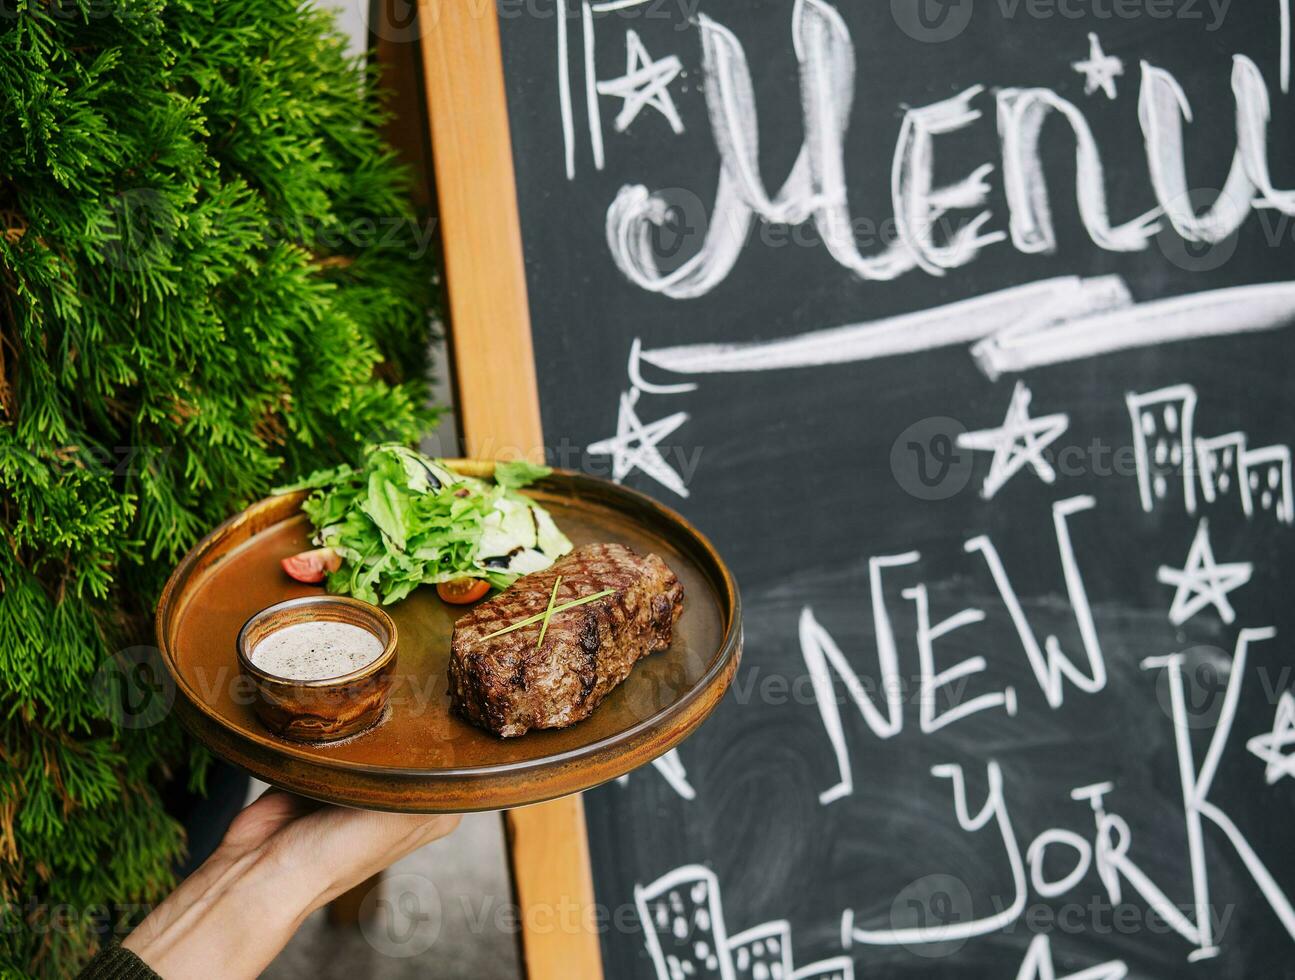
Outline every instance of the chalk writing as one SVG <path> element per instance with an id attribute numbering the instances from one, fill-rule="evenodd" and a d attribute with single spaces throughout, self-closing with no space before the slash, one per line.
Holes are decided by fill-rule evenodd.
<path id="1" fill-rule="evenodd" d="M 880 743 L 941 749 L 977 732 L 1084 724 L 1113 694 L 1163 697 L 1155 763 L 1178 775 L 1169 807 L 1182 816 L 1150 841 L 1127 768 L 1102 758 L 1015 822 L 1022 801 L 1044 796 L 1015 769 L 1011 740 L 922 761 L 920 780 L 938 801 L 945 832 L 979 854 L 991 895 L 966 915 L 916 926 L 878 918 L 888 896 L 859 874 L 856 894 L 829 907 L 840 954 L 798 967 L 793 956 L 792 919 L 787 908 L 769 908 L 730 936 L 715 870 L 698 863 L 677 868 L 633 893 L 657 980 L 851 980 L 869 956 L 1010 933 L 1033 899 L 1053 902 L 1097 889 L 1105 901 L 1143 905 L 1167 926 L 1170 941 L 1191 962 L 1219 956 L 1232 937 L 1224 937 L 1214 893 L 1221 854 L 1295 941 L 1295 910 L 1270 863 L 1211 792 L 1225 758 L 1258 794 L 1288 792 L 1295 776 L 1295 691 L 1273 690 L 1261 718 L 1237 722 L 1251 649 L 1276 638 L 1273 626 L 1253 626 L 1268 549 L 1258 544 L 1295 526 L 1289 413 L 1239 419 L 1236 385 L 1216 386 L 1182 352 L 1200 347 L 1224 363 L 1231 343 L 1267 345 L 1295 322 L 1295 280 L 1276 268 L 1193 278 L 1295 213 L 1295 189 L 1280 186 L 1291 68 L 1290 0 L 1266 7 L 1273 44 L 1249 54 L 1228 49 L 1202 70 L 1113 22 L 1074 33 L 1051 52 L 1056 86 L 1046 74 L 935 79 L 886 98 L 884 20 L 828 0 L 796 0 L 763 16 L 764 35 L 721 3 L 678 17 L 670 34 L 628 19 L 650 0 L 559 0 L 557 97 L 567 180 L 576 182 L 578 157 L 601 174 L 594 206 L 579 217 L 595 234 L 612 287 L 640 300 L 617 397 L 615 434 L 586 443 L 586 454 L 610 459 L 612 478 L 639 478 L 695 502 L 669 441 L 697 436 L 712 387 L 741 384 L 719 377 L 748 374 L 752 388 L 803 382 L 807 372 L 951 350 L 982 387 L 965 404 L 927 407 L 960 424 L 949 439 L 970 458 L 980 497 L 930 514 L 957 513 L 953 538 L 888 511 L 892 497 L 871 492 L 860 506 L 877 506 L 876 537 L 861 537 L 851 558 L 867 560 L 855 607 L 795 596 L 771 616 L 766 645 L 782 640 L 802 660 L 812 696 L 796 722 L 809 724 L 830 767 L 806 804 L 827 821 L 872 803 L 863 767 Z M 811 288 L 803 306 L 724 317 L 745 265 L 776 270 L 784 256 L 751 254 L 787 227 L 804 235 L 836 295 L 859 298 L 815 311 Z M 1019 980 L 1124 980 L 1135 958 L 1064 950 L 1057 933 L 1016 938 L 1011 966 Z M 702 222 L 679 222 L 662 174 L 644 173 L 650 137 L 701 167 Z M 1186 654 L 1167 652 L 1199 639 L 1231 646 L 1212 661 L 1225 683 L 1218 713 L 1195 717 Z M 1134 465 L 1101 483 L 1058 462 L 1066 446 L 1115 432 Z M 706 809 L 676 751 L 653 762 L 673 794 L 661 795 L 695 817 Z M 668 310 L 702 310 L 711 321 L 653 332 Z M 1119 364 L 1117 390 L 1074 384 Z M 1122 633 L 1119 615 L 1145 615 L 1142 628 L 1165 643 Z M 858 232 L 860 214 L 894 227 L 871 241 Z M 1137 597 L 1136 610 L 1116 610 L 1111 578 Z M 1099 575 L 1104 552 L 1122 548 L 1118 578 Z M 735 432 L 730 466 L 757 437 Z M 1062 247 L 1089 252 L 1088 262 L 1065 266 Z M 842 403 L 842 425 L 873 423 Z M 905 699 L 904 667 L 916 676 L 916 698 Z M 875 461 L 858 459 L 851 477 L 874 472 Z M 678 230 L 679 248 L 661 244 L 660 231 Z M 794 505 L 813 507 L 813 486 Z"/>

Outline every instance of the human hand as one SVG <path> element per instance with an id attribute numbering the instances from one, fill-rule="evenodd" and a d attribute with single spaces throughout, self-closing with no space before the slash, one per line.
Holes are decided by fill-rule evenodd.
<path id="1" fill-rule="evenodd" d="M 451 833 L 459 823 L 459 815 L 415 815 L 374 812 L 324 805 L 272 789 L 247 808 L 234 820 L 216 852 L 145 919 L 123 944 L 167 980 L 182 980 L 187 977 L 254 977 L 264 969 L 309 914 L 421 846 Z"/>
<path id="2" fill-rule="evenodd" d="M 387 813 L 324 805 L 273 788 L 240 813 L 230 825 L 220 848 L 234 854 L 260 851 L 282 870 L 278 886 L 308 903 L 313 911 L 425 844 L 449 835 L 459 824 L 461 816 Z"/>

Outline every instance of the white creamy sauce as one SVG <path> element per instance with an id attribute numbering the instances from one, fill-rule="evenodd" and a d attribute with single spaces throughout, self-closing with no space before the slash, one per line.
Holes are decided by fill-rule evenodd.
<path id="1" fill-rule="evenodd" d="M 331 621 L 317 621 L 286 626 L 272 632 L 255 645 L 250 654 L 251 663 L 269 674 L 296 680 L 313 680 L 341 676 L 371 664 L 383 653 L 384 646 L 379 638 L 364 628 L 347 623 Z"/>

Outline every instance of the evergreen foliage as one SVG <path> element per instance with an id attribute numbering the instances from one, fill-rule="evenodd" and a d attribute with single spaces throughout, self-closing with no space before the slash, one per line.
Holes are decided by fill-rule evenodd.
<path id="1" fill-rule="evenodd" d="M 0 671 L 0 973 L 68 975 L 134 903 L 154 902 L 169 889 L 184 835 L 160 804 L 158 785 L 185 770 L 200 784 L 204 761 L 173 721 L 122 717 L 97 681 L 132 646 L 151 643 L 152 608 L 169 569 L 196 538 L 276 483 L 355 456 L 367 441 L 413 441 L 434 419 L 424 405 L 432 263 L 403 193 L 403 176 L 375 131 L 382 118 L 362 66 L 350 60 L 329 16 L 284 0 L 10 0 L 0 11 Z"/>

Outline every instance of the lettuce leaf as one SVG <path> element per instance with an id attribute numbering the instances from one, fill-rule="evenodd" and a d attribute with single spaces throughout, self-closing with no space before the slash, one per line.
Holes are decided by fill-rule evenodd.
<path id="1" fill-rule="evenodd" d="M 343 558 L 342 568 L 327 577 L 327 589 L 384 605 L 402 600 L 419 586 L 465 577 L 486 579 L 496 588 L 506 588 L 522 574 L 545 567 L 573 547 L 543 508 L 515 490 L 551 472 L 549 468 L 523 462 L 498 464 L 495 484 L 455 474 L 444 461 L 431 459 L 402 446 L 372 446 L 359 470 L 345 465 L 317 472 L 281 491 L 312 489 L 302 508 L 314 528 L 316 545 L 331 547 Z"/>
<path id="2" fill-rule="evenodd" d="M 550 467 L 531 463 L 525 460 L 501 461 L 495 464 L 495 483 L 507 489 L 518 489 L 549 475 L 553 472 Z"/>

